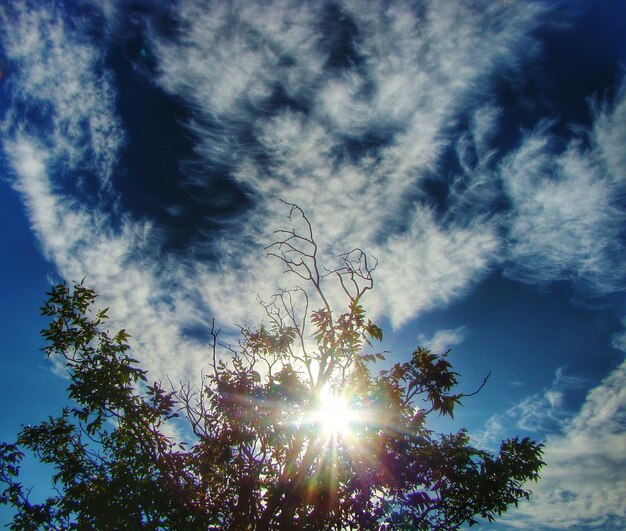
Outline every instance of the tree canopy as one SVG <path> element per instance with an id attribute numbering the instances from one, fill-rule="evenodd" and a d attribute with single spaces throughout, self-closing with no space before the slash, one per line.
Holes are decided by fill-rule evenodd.
<path id="1" fill-rule="evenodd" d="M 304 220 L 304 231 L 278 231 L 278 241 L 266 249 L 269 255 L 282 261 L 288 273 L 298 276 L 302 286 L 280 291 L 269 301 L 261 302 L 267 317 L 258 328 L 243 327 L 237 347 L 221 346 L 218 332 L 213 326 L 211 347 L 201 385 L 167 389 L 159 382 L 149 383 L 147 373 L 130 354 L 129 335 L 124 329 L 112 335 L 106 328 L 108 310 L 95 310 L 96 292 L 83 283 L 55 285 L 41 311 L 51 322 L 43 332 L 46 355 L 61 358 L 69 375 L 67 408 L 37 426 L 24 426 L 14 443 L 0 443 L 0 503 L 14 506 L 13 529 L 454 529 L 482 518 L 491 520 L 530 495 L 525 482 L 539 479 L 542 445 L 526 438 L 503 441 L 497 454 L 473 447 L 465 429 L 452 434 L 436 434 L 426 426 L 430 414 L 451 416 L 464 395 L 455 391 L 458 380 L 446 355 L 418 347 L 405 361 L 374 370 L 385 356 L 372 349 L 384 332 L 367 317 L 362 301 L 374 285 L 375 263 L 359 248 L 343 255 L 338 268 L 327 270 L 321 266 L 311 226 L 298 207 L 292 205 L 291 214 Z M 26 451 L 54 467 L 51 495 L 39 504 L 31 501 L 18 476 Z M 327 284 L 336 281 L 346 303 L 341 313 L 332 306 Z M 183 441 L 169 434 L 168 423 L 186 426 Z"/>

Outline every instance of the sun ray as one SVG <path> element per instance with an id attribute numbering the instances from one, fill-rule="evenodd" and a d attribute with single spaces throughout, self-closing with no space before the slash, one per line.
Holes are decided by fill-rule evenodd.
<path id="1" fill-rule="evenodd" d="M 311 421 L 319 427 L 321 433 L 330 440 L 341 438 L 348 438 L 352 435 L 354 427 L 360 420 L 360 414 L 358 410 L 353 407 L 348 397 L 340 394 L 336 394 L 329 390 L 324 390 L 320 395 L 318 404 L 311 416 Z"/>

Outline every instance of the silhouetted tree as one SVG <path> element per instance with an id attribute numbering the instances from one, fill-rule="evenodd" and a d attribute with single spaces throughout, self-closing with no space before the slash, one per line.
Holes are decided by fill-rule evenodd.
<path id="1" fill-rule="evenodd" d="M 148 385 L 146 374 L 129 355 L 128 335 L 124 330 L 112 335 L 104 328 L 108 310 L 94 311 L 95 292 L 83 284 L 54 286 L 41 312 L 52 319 L 44 334 L 47 356 L 62 356 L 69 375 L 69 407 L 40 425 L 23 427 L 15 444 L 0 444 L 0 502 L 16 508 L 11 529 L 455 529 L 480 517 L 491 520 L 530 495 L 523 483 L 539 479 L 542 446 L 528 439 L 505 440 L 496 455 L 472 447 L 465 431 L 441 436 L 425 427 L 429 414 L 451 415 L 464 395 L 453 391 L 458 379 L 446 357 L 418 347 L 408 360 L 372 374 L 371 365 L 384 356 L 371 350 L 371 341 L 382 339 L 382 330 L 367 318 L 361 301 L 373 285 L 374 264 L 359 248 L 341 257 L 341 266 L 329 271 L 321 268 L 310 224 L 297 206 L 291 206 L 291 217 L 300 216 L 306 230 L 278 231 L 279 240 L 268 248 L 268 254 L 281 260 L 305 285 L 280 292 L 263 305 L 268 318 L 258 329 L 243 327 L 238 347 L 221 347 L 214 327 L 211 355 L 199 390 L 187 384 L 174 393 L 155 383 Z M 19 480 L 20 465 L 27 450 L 54 467 L 53 492 L 43 503 L 32 503 Z M 325 282 L 335 278 L 347 303 L 343 314 L 333 310 Z M 187 422 L 189 444 L 166 435 L 166 422 Z"/>

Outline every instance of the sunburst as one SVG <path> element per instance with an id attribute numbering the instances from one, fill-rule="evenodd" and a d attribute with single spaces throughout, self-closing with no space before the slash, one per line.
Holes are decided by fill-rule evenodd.
<path id="1" fill-rule="evenodd" d="M 329 390 L 324 390 L 320 395 L 317 406 L 313 412 L 311 418 L 312 423 L 318 426 L 321 433 L 329 439 L 335 439 L 340 437 L 345 439 L 352 435 L 355 426 L 360 420 L 360 412 L 352 406 L 349 397 L 335 393 Z"/>

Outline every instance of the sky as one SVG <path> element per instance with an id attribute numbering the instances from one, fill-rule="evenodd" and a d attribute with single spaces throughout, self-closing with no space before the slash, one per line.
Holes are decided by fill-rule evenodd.
<path id="1" fill-rule="evenodd" d="M 0 5 L 0 276 L 4 280 L 0 308 L 0 440 L 12 440 L 22 424 L 39 423 L 63 406 L 65 381 L 42 354 L 39 330 L 46 325 L 37 312 L 51 283 L 84 279 L 99 292 L 101 307 L 111 306 L 112 328 L 126 328 L 133 336 L 134 355 L 154 378 L 186 381 L 208 363 L 207 339 L 213 317 L 227 333 L 263 317 L 257 301 L 294 282 L 263 249 L 277 238 L 273 231 L 293 227 L 285 201 L 300 205 L 313 225 L 322 261 L 332 267 L 337 256 L 357 246 L 378 260 L 374 287 L 364 305 L 385 331 L 389 362 L 405 360 L 418 344 L 445 352 L 461 376 L 462 391 L 472 392 L 490 371 L 486 388 L 466 401 L 451 425 L 442 421 L 434 427 L 450 431 L 467 426 L 475 443 L 494 450 L 504 437 L 527 435 L 545 444 L 546 467 L 530 501 L 486 529 L 626 529 L 626 110 L 626 2 L 621 0 L 323 1 L 90 0 L 15 1 Z"/>

